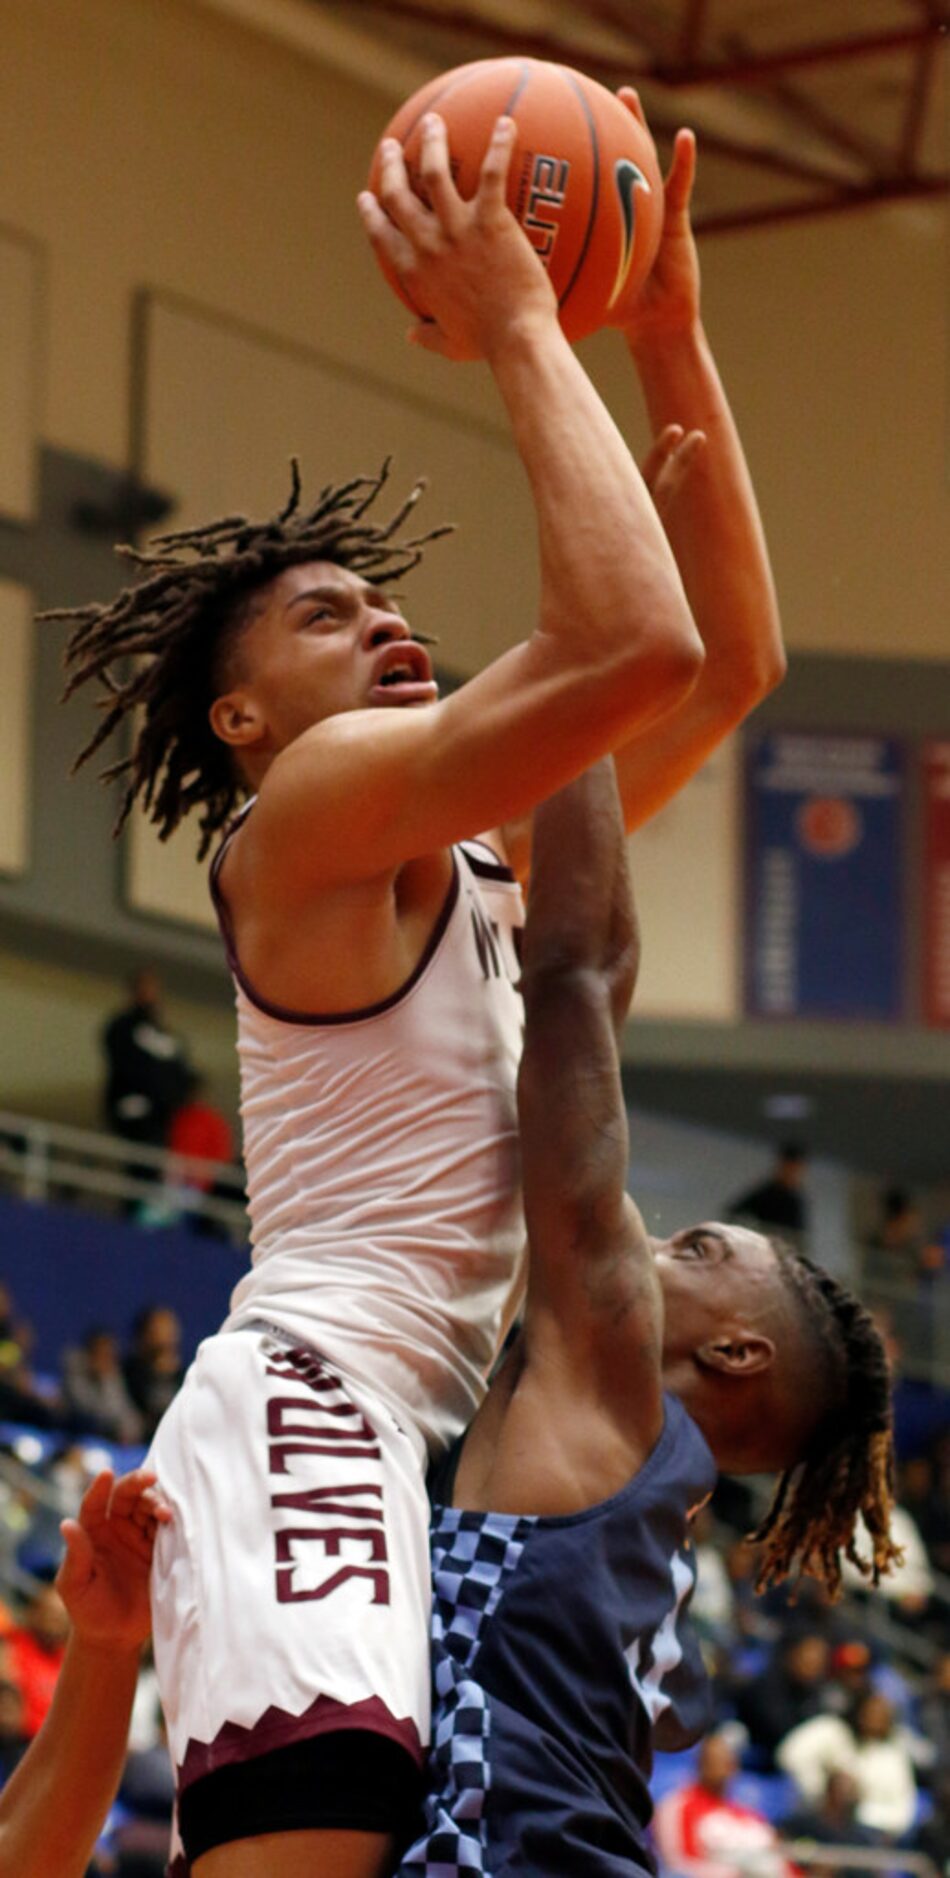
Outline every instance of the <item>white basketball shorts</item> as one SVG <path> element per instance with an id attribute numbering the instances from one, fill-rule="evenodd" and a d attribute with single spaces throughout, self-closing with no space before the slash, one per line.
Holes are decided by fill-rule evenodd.
<path id="1" fill-rule="evenodd" d="M 205 1775 L 335 1731 L 356 1730 L 387 1737 L 421 1763 L 428 1740 L 430 1579 L 424 1445 L 366 1390 L 344 1378 L 317 1351 L 266 1325 L 217 1335 L 202 1343 L 180 1391 L 157 1431 L 150 1458 L 174 1520 L 159 1530 L 151 1579 L 155 1659 L 179 1797 Z"/>

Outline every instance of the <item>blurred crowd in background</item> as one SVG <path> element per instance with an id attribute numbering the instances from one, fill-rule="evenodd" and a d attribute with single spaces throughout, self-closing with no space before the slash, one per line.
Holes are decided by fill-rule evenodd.
<path id="1" fill-rule="evenodd" d="M 755 1597 L 755 1551 L 744 1539 L 763 1508 L 757 1484 L 724 1482 L 695 1527 L 698 1582 L 693 1608 L 712 1681 L 714 1723 L 704 1741 L 685 1755 L 657 1757 L 655 1843 L 664 1878 L 792 1878 L 795 1872 L 927 1871 L 950 1873 L 950 1398 L 938 1384 L 902 1375 L 902 1349 L 925 1338 L 950 1267 L 950 1231 L 937 1220 L 926 1220 L 910 1191 L 888 1184 L 865 1238 L 863 1272 L 870 1301 L 896 1278 L 904 1291 L 903 1315 L 877 1305 L 892 1348 L 899 1469 L 896 1531 L 905 1559 L 897 1575 L 871 1593 L 856 1565 L 847 1567 L 845 1598 L 834 1606 L 811 1584 Z M 0 1262 L 0 1783 L 8 1777 L 48 1711 L 65 1646 L 66 1614 L 52 1582 L 60 1556 L 59 1519 L 75 1514 L 85 1487 L 101 1466 L 135 1464 L 179 1385 L 189 1356 L 176 1310 L 158 1297 L 121 1323 L 104 1313 L 82 1324 L 52 1369 L 34 1365 L 34 1334 L 4 1279 Z M 204 1234 L 221 1230 L 200 1208 L 235 1155 L 231 1126 L 202 1090 L 186 1044 L 166 1023 L 156 973 L 141 970 L 104 1032 L 103 1121 L 127 1148 L 135 1195 L 116 1204 L 141 1229 L 174 1223 Z M 164 1869 L 173 1787 L 153 1669 L 147 1661 L 141 1674 L 123 1785 L 90 1873 L 117 1878 L 155 1878 Z M 724 1199 L 722 1211 L 808 1248 L 808 1154 L 802 1142 L 785 1141 L 755 1186 Z M 205 1167 L 166 1174 L 153 1151 L 200 1158 Z"/>

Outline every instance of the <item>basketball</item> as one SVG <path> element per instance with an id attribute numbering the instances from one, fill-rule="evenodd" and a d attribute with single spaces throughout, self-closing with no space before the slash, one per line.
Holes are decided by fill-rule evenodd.
<path id="1" fill-rule="evenodd" d="M 460 195 L 469 200 L 476 192 L 480 167 L 496 120 L 503 115 L 513 118 L 517 129 L 508 178 L 507 203 L 548 270 L 557 296 L 562 327 L 569 340 L 579 340 L 619 317 L 635 297 L 655 260 L 663 219 L 663 184 L 651 136 L 618 98 L 598 83 L 564 65 L 530 58 L 509 57 L 474 61 L 443 74 L 414 94 L 396 113 L 383 135 L 401 142 L 411 185 L 424 197 L 419 172 L 422 118 L 432 110 L 445 120 L 453 176 Z M 385 259 L 382 270 L 401 300 L 419 317 L 426 317 Z M 376 192 L 381 162 L 378 146 L 370 170 L 369 188 Z"/>

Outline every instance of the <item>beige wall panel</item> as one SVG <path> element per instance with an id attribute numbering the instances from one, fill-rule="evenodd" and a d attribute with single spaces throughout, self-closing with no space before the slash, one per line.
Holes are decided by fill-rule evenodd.
<path id="1" fill-rule="evenodd" d="M 739 1016 L 740 963 L 738 815 L 739 773 L 737 744 L 731 739 L 668 807 L 630 841 L 631 864 L 642 933 L 642 962 L 634 1006 L 634 1016 L 732 1022 Z"/>
<path id="2" fill-rule="evenodd" d="M 0 872 L 17 873 L 26 868 L 29 858 L 29 836 L 33 645 L 34 630 L 32 597 L 24 587 L 0 578 L 0 761 Z"/>
<path id="3" fill-rule="evenodd" d="M 436 379 L 444 402 L 479 417 L 487 399 L 480 372 L 455 370 L 409 350 L 403 339 L 408 319 L 382 284 L 356 215 L 355 195 L 365 181 L 372 149 L 392 110 L 391 98 L 262 35 L 180 0 L 4 0 L 0 96 L 0 217 L 46 241 L 53 261 L 47 436 L 54 444 L 117 463 L 127 455 L 131 296 L 145 282 L 177 290 L 305 345 L 317 344 L 356 366 L 371 361 L 383 375 L 430 395 Z"/>
<path id="4" fill-rule="evenodd" d="M 234 511 L 266 516 L 282 506 L 289 486 L 288 456 L 300 455 L 307 494 L 315 500 L 323 483 L 377 471 L 386 454 L 394 455 L 392 494 L 380 497 L 379 515 L 392 511 L 417 475 L 425 474 L 432 484 L 417 510 L 410 532 L 419 532 L 447 520 L 457 524 L 457 535 L 434 545 L 406 583 L 407 606 L 414 623 L 440 637 L 439 657 L 448 668 L 469 670 L 531 629 L 536 610 L 535 530 L 527 483 L 512 447 L 489 427 L 459 417 L 441 405 L 404 395 L 399 387 L 352 372 L 327 356 L 285 349 L 265 334 L 227 324 L 199 309 L 153 301 L 147 312 L 144 473 L 181 501 L 175 520 L 183 525 Z"/>
<path id="5" fill-rule="evenodd" d="M 35 471 L 39 397 L 40 305 L 40 256 L 34 245 L 0 229 L 0 515 L 20 521 L 30 520 L 35 510 Z"/>
<path id="6" fill-rule="evenodd" d="M 125 880 L 128 903 L 138 911 L 215 931 L 217 923 L 209 893 L 207 861 L 199 866 L 196 856 L 198 840 L 197 822 L 192 818 L 167 842 L 162 842 L 140 811 L 134 810 L 125 839 Z"/>

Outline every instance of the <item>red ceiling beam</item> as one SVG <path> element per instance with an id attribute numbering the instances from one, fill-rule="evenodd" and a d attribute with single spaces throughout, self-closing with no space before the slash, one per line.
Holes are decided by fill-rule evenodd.
<path id="1" fill-rule="evenodd" d="M 366 7 L 392 17 L 424 24 L 441 32 L 467 34 L 494 51 L 515 56 L 545 58 L 577 66 L 606 83 L 631 82 L 638 76 L 646 75 L 641 67 L 635 67 L 636 54 L 632 47 L 629 67 L 621 55 L 608 58 L 580 44 L 566 42 L 547 33 L 533 33 L 507 26 L 461 8 L 441 5 L 436 9 L 417 0 L 363 0 Z"/>
<path id="2" fill-rule="evenodd" d="M 697 237 L 756 229 L 883 206 L 896 202 L 942 197 L 950 194 L 950 181 L 942 178 L 919 177 L 872 185 L 842 192 L 833 197 L 806 199 L 796 202 L 698 216 L 693 223 Z"/>
<path id="3" fill-rule="evenodd" d="M 910 175 L 914 170 L 928 108 L 930 92 L 936 69 L 938 42 L 935 38 L 923 46 L 917 58 L 909 89 L 897 156 L 897 167 L 901 174 Z"/>
<path id="4" fill-rule="evenodd" d="M 513 55 L 546 57 L 567 62 L 574 61 L 593 75 L 655 83 L 675 89 L 709 86 L 766 83 L 780 73 L 880 55 L 913 48 L 944 36 L 946 21 L 930 16 L 915 26 L 837 40 L 815 41 L 771 52 L 752 53 L 734 60 L 672 64 L 659 61 L 626 67 L 621 57 L 605 57 L 579 43 L 570 43 L 547 33 L 527 33 L 461 7 L 425 5 L 422 0 L 363 0 L 372 9 L 448 32 L 466 33 L 494 47 L 509 49 Z M 635 42 L 635 28 L 631 20 L 631 40 Z"/>
<path id="5" fill-rule="evenodd" d="M 706 86 L 767 83 L 773 76 L 790 71 L 862 59 L 914 48 L 944 36 L 947 27 L 937 19 L 928 19 L 915 26 L 870 35 L 811 42 L 770 52 L 751 52 L 739 59 L 657 67 L 643 71 L 638 75 L 675 88 Z"/>

